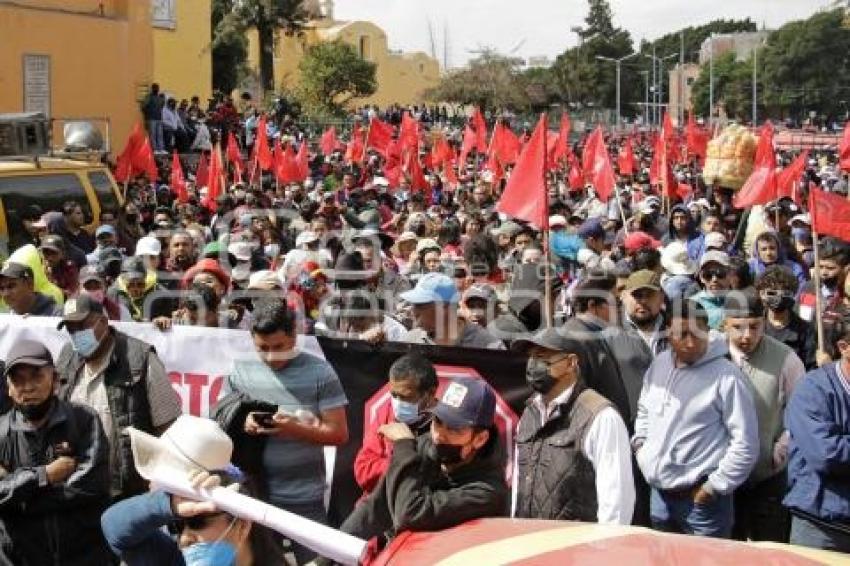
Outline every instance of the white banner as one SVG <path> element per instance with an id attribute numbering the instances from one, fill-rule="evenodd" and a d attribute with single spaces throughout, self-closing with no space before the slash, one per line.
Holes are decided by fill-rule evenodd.
<path id="1" fill-rule="evenodd" d="M 210 406 L 215 404 L 224 378 L 231 370 L 234 359 L 256 359 L 250 334 L 246 331 L 186 326 L 175 326 L 167 332 L 161 332 L 148 323 L 133 323 L 109 322 L 112 326 L 125 333 L 154 346 L 168 373 L 169 378 L 182 400 L 184 413 L 207 417 Z M 56 360 L 62 347 L 71 340 L 66 330 L 56 330 L 60 319 L 44 317 L 22 317 L 14 315 L 0 315 L 0 359 L 4 359 L 13 341 L 24 337 L 40 341 L 46 345 Z M 312 336 L 298 336 L 299 347 L 312 354 L 324 358 L 316 338 Z"/>

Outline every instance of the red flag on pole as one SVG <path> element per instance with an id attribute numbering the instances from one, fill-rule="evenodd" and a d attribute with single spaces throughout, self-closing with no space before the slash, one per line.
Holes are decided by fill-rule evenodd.
<path id="1" fill-rule="evenodd" d="M 257 124 L 257 131 L 254 148 L 254 151 L 261 170 L 266 171 L 272 169 L 274 162 L 268 140 L 266 121 L 265 115 L 261 115 Z"/>
<path id="2" fill-rule="evenodd" d="M 186 184 L 181 162 L 178 154 L 175 149 L 173 153 L 170 180 L 171 189 L 180 203 L 187 203 L 189 199 L 187 191 Z"/>
<path id="3" fill-rule="evenodd" d="M 582 189 L 584 186 L 584 177 L 577 159 L 572 158 L 568 178 L 568 184 L 570 189 L 575 190 Z"/>
<path id="4" fill-rule="evenodd" d="M 425 177 L 417 154 L 409 151 L 404 166 L 404 171 L 409 176 L 412 189 L 425 191 L 430 189 L 430 185 Z"/>
<path id="5" fill-rule="evenodd" d="M 693 113 L 689 113 L 688 122 L 686 128 L 686 145 L 688 153 L 698 157 L 700 163 L 704 163 L 707 152 L 707 145 L 709 140 L 709 136 L 708 132 L 701 129 L 696 123 Z"/>
<path id="6" fill-rule="evenodd" d="M 196 187 L 208 186 L 209 182 L 209 171 L 207 158 L 205 153 L 202 152 L 200 156 L 195 176 L 195 183 Z"/>
<path id="7" fill-rule="evenodd" d="M 597 153 L 596 149 L 599 144 L 605 146 L 602 127 L 597 125 L 597 128 L 587 137 L 582 154 L 582 170 L 586 177 L 586 182 L 592 182 L 591 179 L 593 168 Z"/>
<path id="8" fill-rule="evenodd" d="M 850 121 L 848 121 L 845 126 L 842 140 L 839 146 L 839 166 L 842 171 L 846 172 L 850 172 Z"/>
<path id="9" fill-rule="evenodd" d="M 635 158 L 632 143 L 631 137 L 627 137 L 618 155 L 618 167 L 620 175 L 630 176 L 635 174 L 636 166 Z"/>
<path id="10" fill-rule="evenodd" d="M 141 145 L 137 150 L 133 157 L 133 168 L 134 174 L 139 174 L 144 173 L 151 183 L 157 182 L 158 176 L 158 170 L 149 138 L 145 137 Z"/>
<path id="11" fill-rule="evenodd" d="M 420 126 L 419 121 L 412 117 L 408 111 L 404 111 L 399 131 L 399 137 L 398 142 L 401 154 L 408 149 L 417 152 L 419 148 Z"/>
<path id="12" fill-rule="evenodd" d="M 298 165 L 296 159 L 296 155 L 291 143 L 287 143 L 286 147 L 281 154 L 280 163 L 280 181 L 284 183 L 292 183 L 300 181 L 300 174 Z"/>
<path id="13" fill-rule="evenodd" d="M 548 229 L 548 193 L 544 176 L 544 171 L 546 164 L 546 154 L 545 149 L 547 129 L 545 113 L 540 119 L 530 139 L 523 149 L 510 178 L 500 199 L 496 206 L 496 210 L 513 217 L 529 222 L 542 229 Z"/>
<path id="14" fill-rule="evenodd" d="M 808 150 L 804 150 L 789 166 L 781 170 L 777 175 L 777 198 L 789 197 L 797 204 L 802 204 L 799 189 L 801 178 L 806 168 L 809 154 Z"/>
<path id="15" fill-rule="evenodd" d="M 667 152 L 667 146 L 664 140 L 663 136 L 657 136 L 653 152 L 653 158 L 650 166 L 649 175 L 651 185 L 661 186 L 666 184 L 668 188 L 668 193 L 677 187 L 677 181 L 673 173 L 671 161 Z M 666 178 L 661 176 L 666 174 Z"/>
<path id="16" fill-rule="evenodd" d="M 467 124 L 465 128 L 460 155 L 460 162 L 461 166 L 465 166 L 468 155 L 476 146 L 477 141 L 475 131 Z"/>
<path id="17" fill-rule="evenodd" d="M 299 182 L 304 182 L 308 177 L 310 173 L 309 162 L 308 143 L 305 138 L 300 145 L 295 160 L 298 173 L 298 178 Z"/>
<path id="18" fill-rule="evenodd" d="M 215 211 L 217 197 L 223 192 L 223 180 L 224 170 L 220 145 L 217 143 L 213 148 L 211 154 L 209 170 L 209 178 L 207 198 L 207 206 L 210 210 Z"/>
<path id="19" fill-rule="evenodd" d="M 377 118 L 373 117 L 370 122 L 365 143 L 366 147 L 374 149 L 379 153 L 386 156 L 388 147 L 393 142 L 393 127 L 389 124 Z"/>
<path id="20" fill-rule="evenodd" d="M 850 202 L 843 196 L 826 192 L 816 188 L 811 188 L 809 195 L 809 209 L 811 217 L 813 231 L 820 235 L 829 235 L 850 242 Z"/>
<path id="21" fill-rule="evenodd" d="M 140 123 L 136 123 L 128 138 L 123 151 L 118 156 L 116 160 L 116 167 L 114 175 L 115 179 L 120 182 L 128 181 L 134 174 L 133 167 L 134 156 L 143 143 L 146 135 Z"/>
<path id="22" fill-rule="evenodd" d="M 242 180 L 242 171 L 244 167 L 240 150 L 233 132 L 228 132 L 227 146 L 225 156 L 227 160 L 235 169 L 235 177 L 240 183 Z"/>
<path id="23" fill-rule="evenodd" d="M 339 142 L 337 139 L 335 126 L 331 126 L 322 134 L 319 146 L 324 156 L 330 156 L 339 146 Z"/>
<path id="24" fill-rule="evenodd" d="M 756 151 L 753 171 L 741 189 L 733 196 L 733 206 L 740 208 L 745 208 L 769 202 L 777 199 L 777 180 L 774 149 L 773 144 L 773 127 L 769 121 L 762 126 Z"/>
<path id="25" fill-rule="evenodd" d="M 565 111 L 561 116 L 559 133 L 558 138 L 553 155 L 553 160 L 556 164 L 561 160 L 566 158 L 569 153 L 569 137 L 571 129 L 571 125 L 569 116 Z"/>
<path id="26" fill-rule="evenodd" d="M 674 141 L 675 137 L 675 131 L 673 127 L 671 117 L 665 110 L 662 123 L 662 137 L 665 141 L 669 143 Z"/>
<path id="27" fill-rule="evenodd" d="M 593 164 L 592 177 L 592 182 L 598 197 L 602 202 L 607 202 L 615 190 L 616 186 L 615 177 L 608 152 L 605 144 L 601 142 L 596 144 Z"/>
<path id="28" fill-rule="evenodd" d="M 484 154 L 487 150 L 487 145 L 486 141 L 487 127 L 483 115 L 478 107 L 476 107 L 471 118 L 472 124 L 475 131 L 476 141 L 476 148 L 478 152 Z"/>
<path id="29" fill-rule="evenodd" d="M 348 163 L 361 162 L 365 153 L 363 142 L 361 129 L 359 123 L 356 122 L 352 130 L 350 141 L 346 149 L 345 158 Z"/>

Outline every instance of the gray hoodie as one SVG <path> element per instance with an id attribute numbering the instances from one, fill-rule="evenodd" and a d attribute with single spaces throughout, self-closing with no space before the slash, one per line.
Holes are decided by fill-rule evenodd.
<path id="1" fill-rule="evenodd" d="M 728 347 L 724 340 L 712 337 L 705 355 L 692 365 L 675 368 L 672 349 L 668 349 L 657 356 L 647 371 L 639 400 L 634 439 L 635 443 L 643 443 L 636 456 L 639 467 L 650 486 L 662 489 L 678 489 L 694 486 L 707 476 L 710 488 L 717 494 L 729 494 L 747 479 L 757 460 L 759 452 L 758 424 L 753 400 L 742 373 L 727 357 Z"/>

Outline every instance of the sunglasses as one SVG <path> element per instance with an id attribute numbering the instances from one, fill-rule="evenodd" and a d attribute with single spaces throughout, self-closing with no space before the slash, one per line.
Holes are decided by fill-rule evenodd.
<path id="1" fill-rule="evenodd" d="M 728 274 L 728 270 L 723 268 L 716 268 L 712 269 L 707 269 L 702 271 L 702 277 L 706 280 L 711 280 L 715 278 L 720 279 L 726 278 Z"/>

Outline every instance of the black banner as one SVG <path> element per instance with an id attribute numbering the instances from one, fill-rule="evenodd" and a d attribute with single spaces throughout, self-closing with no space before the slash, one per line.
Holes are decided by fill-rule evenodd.
<path id="1" fill-rule="evenodd" d="M 522 413 L 529 392 L 525 379 L 525 357 L 505 351 L 501 351 L 394 343 L 385 343 L 379 346 L 360 341 L 349 341 L 319 338 L 325 358 L 333 365 L 342 383 L 349 402 L 347 413 L 350 441 L 337 449 L 328 519 L 332 525 L 337 526 L 348 516 L 362 492 L 355 480 L 353 463 L 362 442 L 365 416 L 364 409 L 368 400 L 387 382 L 389 368 L 396 359 L 405 354 L 416 351 L 423 355 L 436 365 L 454 366 L 470 368 L 486 379 L 518 416 Z"/>

